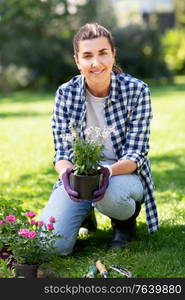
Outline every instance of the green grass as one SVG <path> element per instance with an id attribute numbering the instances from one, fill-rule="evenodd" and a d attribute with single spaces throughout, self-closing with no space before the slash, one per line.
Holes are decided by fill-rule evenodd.
<path id="1" fill-rule="evenodd" d="M 151 128 L 150 157 L 152 165 L 153 175 L 156 188 L 155 192 L 159 215 L 160 229 L 157 233 L 150 235 L 147 230 L 144 206 L 138 219 L 138 239 L 126 248 L 119 251 L 107 250 L 107 244 L 111 238 L 112 232 L 108 218 L 96 212 L 98 221 L 98 230 L 88 236 L 78 238 L 73 254 L 67 257 L 57 258 L 47 266 L 55 271 L 57 277 L 83 277 L 89 265 L 98 258 L 103 258 L 107 267 L 112 264 L 120 265 L 130 270 L 134 277 L 153 278 L 160 277 L 185 277 L 185 154 L 185 124 L 184 120 L 185 104 L 185 78 L 177 78 L 175 85 L 151 86 L 152 103 L 154 116 Z M 50 125 L 53 106 L 54 93 L 40 93 L 24 91 L 0 96 L 0 139 L 1 143 L 0 152 L 0 195 L 1 207 L 6 203 L 11 205 L 8 212 L 13 211 L 19 200 L 23 208 L 36 211 L 39 215 L 49 196 L 57 177 L 52 164 L 54 151 Z M 112 270 L 109 277 L 122 277 Z"/>

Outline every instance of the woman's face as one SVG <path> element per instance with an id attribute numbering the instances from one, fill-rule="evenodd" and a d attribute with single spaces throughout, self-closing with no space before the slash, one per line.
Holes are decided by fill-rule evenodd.
<path id="1" fill-rule="evenodd" d="M 113 52 L 107 38 L 105 37 L 100 37 L 94 39 L 79 41 L 79 51 L 77 57 L 75 57 L 75 61 L 79 69 L 84 76 L 89 87 L 93 87 L 102 85 L 102 89 L 103 88 L 110 84 L 110 75 L 115 59 L 115 49 Z"/>

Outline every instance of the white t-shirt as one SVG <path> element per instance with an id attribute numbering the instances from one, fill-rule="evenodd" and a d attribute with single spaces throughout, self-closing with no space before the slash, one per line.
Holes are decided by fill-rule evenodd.
<path id="1" fill-rule="evenodd" d="M 105 119 L 104 112 L 104 105 L 107 98 L 108 97 L 96 97 L 93 95 L 86 89 L 86 97 L 87 117 L 87 121 L 86 119 L 87 128 L 94 126 L 98 127 L 102 129 L 106 126 L 107 126 Z M 103 164 L 112 164 L 116 162 L 117 160 L 115 153 L 114 152 L 111 137 L 108 137 L 107 141 L 105 142 L 104 147 L 103 153 L 105 157 Z"/>

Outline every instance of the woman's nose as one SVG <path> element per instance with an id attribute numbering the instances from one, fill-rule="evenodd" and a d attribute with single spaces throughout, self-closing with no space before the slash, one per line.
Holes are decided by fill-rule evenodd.
<path id="1" fill-rule="evenodd" d="M 95 67 L 99 65 L 100 63 L 100 61 L 98 57 L 94 57 L 91 63 L 91 67 Z"/>

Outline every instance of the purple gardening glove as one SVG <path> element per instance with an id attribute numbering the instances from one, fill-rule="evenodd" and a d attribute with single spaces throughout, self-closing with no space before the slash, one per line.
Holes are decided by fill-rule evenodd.
<path id="1" fill-rule="evenodd" d="M 100 170 L 100 172 L 103 176 L 101 185 L 99 189 L 94 192 L 94 196 L 97 197 L 93 199 L 92 202 L 96 202 L 101 200 L 103 198 L 107 188 L 109 184 L 109 178 L 111 174 L 109 168 L 105 167 L 102 167 Z"/>
<path id="2" fill-rule="evenodd" d="M 78 192 L 75 191 L 71 189 L 70 183 L 69 181 L 69 177 L 73 169 L 74 168 L 67 168 L 64 172 L 61 177 L 62 177 L 62 182 L 63 180 L 64 187 L 68 194 L 71 200 L 75 201 L 76 202 L 81 202 L 81 201 L 78 197 Z"/>

